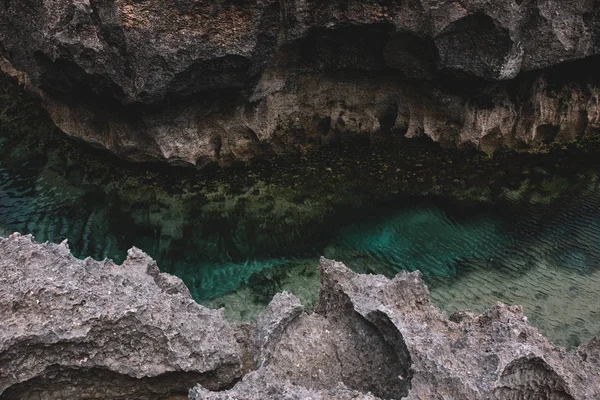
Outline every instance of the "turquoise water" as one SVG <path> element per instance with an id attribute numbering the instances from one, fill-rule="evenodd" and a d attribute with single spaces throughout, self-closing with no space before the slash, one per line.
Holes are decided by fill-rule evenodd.
<path id="1" fill-rule="evenodd" d="M 477 214 L 459 221 L 450 213 L 423 200 L 417 205 L 405 205 L 399 209 L 393 207 L 372 209 L 370 215 L 364 215 L 352 224 L 343 226 L 333 240 L 335 245 L 365 256 L 385 266 L 381 272 L 389 276 L 404 270 L 411 271 L 420 270 L 427 280 L 449 278 L 456 276 L 463 260 L 478 259 L 489 259 L 495 253 L 508 244 L 510 237 L 503 229 L 503 222 L 500 216 Z"/>
<path id="2" fill-rule="evenodd" d="M 358 272 L 377 273 L 391 277 L 402 270 L 421 270 L 437 305 L 449 313 L 464 308 L 481 310 L 497 301 L 524 305 L 528 317 L 557 344 L 571 347 L 600 333 L 600 187 L 593 164 L 565 166 L 569 153 L 559 158 L 517 156 L 522 165 L 507 159 L 463 159 L 420 147 L 352 153 L 337 150 L 292 162 L 264 161 L 251 166 L 198 174 L 183 171 L 169 175 L 145 166 L 128 166 L 57 139 L 28 140 L 5 133 L 0 139 L 0 235 L 15 231 L 34 235 L 38 241 L 60 242 L 66 238 L 77 257 L 110 258 L 121 263 L 129 247 L 137 246 L 156 258 L 162 270 L 180 276 L 198 301 L 212 307 L 224 307 L 231 318 L 253 319 L 277 291 L 291 290 L 309 307 L 316 303 L 319 281 L 316 267 L 321 254 L 342 261 Z M 443 169 L 446 175 L 432 174 Z M 432 168 L 419 167 L 427 162 Z"/>

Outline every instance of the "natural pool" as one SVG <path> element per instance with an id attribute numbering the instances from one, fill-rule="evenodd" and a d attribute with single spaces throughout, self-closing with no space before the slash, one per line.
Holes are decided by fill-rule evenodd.
<path id="1" fill-rule="evenodd" d="M 185 170 L 159 171 L 156 166 L 131 165 L 76 145 L 53 133 L 24 134 L 4 125 L 0 131 L 0 235 L 16 231 L 33 234 L 39 242 L 68 240 L 74 254 L 80 257 L 111 258 L 121 262 L 128 248 L 138 246 L 158 260 L 161 269 L 182 277 L 198 301 L 213 307 L 224 307 L 231 318 L 252 319 L 278 291 L 287 290 L 297 294 L 308 308 L 316 302 L 319 280 L 316 269 L 320 254 L 344 262 L 356 271 L 392 276 L 403 269 L 422 271 L 436 304 L 449 313 L 468 308 L 480 311 L 497 301 L 523 305 L 529 318 L 556 344 L 572 347 L 600 333 L 600 186 L 596 154 L 574 146 L 538 156 L 504 153 L 492 158 L 472 152 L 448 151 L 414 141 L 393 146 L 343 144 L 316 152 L 201 172 Z"/>

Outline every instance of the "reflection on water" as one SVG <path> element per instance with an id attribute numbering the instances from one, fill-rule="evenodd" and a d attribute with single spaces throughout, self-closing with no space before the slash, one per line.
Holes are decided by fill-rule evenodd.
<path id="1" fill-rule="evenodd" d="M 489 259 L 495 250 L 503 246 L 508 239 L 502 232 L 501 220 L 492 216 L 477 215 L 458 222 L 449 214 L 440 208 L 426 203 L 422 200 L 421 204 L 410 206 L 405 205 L 397 209 L 398 205 L 391 209 L 381 207 L 361 212 L 355 222 L 344 226 L 335 239 L 334 246 L 347 249 L 355 254 L 353 258 L 364 256 L 374 261 L 382 268 L 380 272 L 389 276 L 404 270 L 412 271 L 420 270 L 426 279 L 431 280 L 455 277 L 465 261 L 474 259 L 483 260 Z"/>
<path id="2" fill-rule="evenodd" d="M 468 308 L 480 311 L 497 301 L 523 305 L 526 313 L 534 323 L 556 343 L 569 347 L 576 346 L 600 333 L 600 207 L 600 189 L 597 184 L 591 182 L 586 191 L 560 197 L 549 204 L 537 204 L 516 210 L 509 208 L 497 207 L 467 215 L 461 212 L 450 212 L 428 205 L 416 206 L 366 218 L 341 229 L 330 251 L 330 255 L 346 260 L 349 266 L 390 276 L 402 269 L 422 271 L 437 305 L 449 313 Z"/>
<path id="3" fill-rule="evenodd" d="M 393 276 L 402 269 L 422 271 L 436 303 L 447 312 L 468 308 L 481 310 L 497 301 L 524 305 L 529 318 L 558 345 L 574 346 L 600 333 L 600 190 L 592 163 L 585 164 L 568 152 L 557 156 L 522 156 L 491 159 L 416 146 L 397 149 L 341 148 L 281 161 L 262 161 L 254 165 L 225 171 L 165 175 L 142 166 L 126 166 L 86 152 L 53 136 L 28 138 L 0 130 L 0 235 L 16 231 L 33 234 L 38 241 L 60 242 L 66 238 L 77 257 L 111 258 L 120 263 L 130 246 L 138 246 L 157 259 L 162 269 L 182 277 L 197 300 L 213 307 L 225 306 L 228 316 L 251 320 L 278 291 L 289 290 L 310 307 L 316 302 L 319 280 L 316 268 L 320 254 L 344 262 L 356 271 Z M 580 165 L 568 164 L 574 157 Z"/>

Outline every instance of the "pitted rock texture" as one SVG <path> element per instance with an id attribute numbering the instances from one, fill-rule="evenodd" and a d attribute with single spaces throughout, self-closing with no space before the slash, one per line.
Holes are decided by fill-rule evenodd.
<path id="1" fill-rule="evenodd" d="M 200 382 L 216 390 L 229 386 L 242 377 L 245 371 L 246 354 L 243 329 L 224 320 L 222 312 L 209 310 L 195 303 L 184 284 L 177 278 L 160 273 L 154 261 L 137 249 L 130 250 L 126 261 L 120 266 L 109 261 L 79 260 L 71 255 L 66 244 L 36 244 L 31 237 L 14 234 L 7 238 L 0 238 L 0 318 L 2 325 L 0 336 L 0 399 L 167 399 L 185 398 L 190 387 Z"/>
<path id="2" fill-rule="evenodd" d="M 509 0 L 505 1 L 417 0 L 318 1 L 312 0 L 193 1 L 123 0 L 6 0 L 0 11 L 0 53 L 2 69 L 39 94 L 56 125 L 68 134 L 135 161 L 164 161 L 184 165 L 228 164 L 260 155 L 288 152 L 353 137 L 377 140 L 381 138 L 427 136 L 447 146 L 473 146 L 488 152 L 502 146 L 536 150 L 554 142 L 568 142 L 585 135 L 598 135 L 600 83 L 596 74 L 600 44 L 600 6 L 589 0 Z M 579 61 L 575 65 L 563 66 L 568 61 Z"/>
<path id="3" fill-rule="evenodd" d="M 383 277 L 354 274 L 341 263 L 321 259 L 322 284 L 319 305 L 314 315 L 300 314 L 289 322 L 290 311 L 298 300 L 277 298 L 259 321 L 258 329 L 264 332 L 264 326 L 271 327 L 268 341 L 272 349 L 260 368 L 248 375 L 229 391 L 213 392 L 199 386 L 190 392 L 192 400 L 233 399 L 239 400 L 324 398 L 349 399 L 359 398 L 410 399 L 600 399 L 600 370 L 598 341 L 592 341 L 571 354 L 555 347 L 527 322 L 520 307 L 498 304 L 481 315 L 463 312 L 448 318 L 430 302 L 429 294 L 418 273 L 402 273 L 390 280 Z"/>
<path id="4" fill-rule="evenodd" d="M 300 385 L 295 385 L 287 381 L 281 381 L 279 377 L 269 373 L 260 372 L 252 372 L 245 376 L 243 382 L 231 390 L 222 392 L 212 392 L 199 386 L 190 391 L 189 400 L 276 400 L 322 400 L 326 399 L 337 400 L 377 400 L 379 399 L 371 394 L 365 394 L 357 391 L 351 390 L 341 384 L 331 389 L 321 390 L 312 390 Z"/>
<path id="5" fill-rule="evenodd" d="M 109 261 L 77 260 L 70 254 L 66 244 L 36 244 L 32 237 L 16 234 L 0 239 L 0 318 L 4 323 L 0 338 L 0 399 L 184 399 L 200 400 L 359 399 L 600 399 L 600 339 L 596 339 L 572 352 L 555 347 L 527 322 L 520 307 L 498 304 L 479 316 L 466 311 L 448 317 L 432 304 L 419 273 L 401 273 L 391 280 L 381 276 L 355 274 L 341 263 L 321 259 L 322 285 L 318 307 L 312 315 L 304 312 L 297 298 L 287 293 L 278 294 L 254 325 L 225 322 L 220 311 L 210 311 L 195 303 L 179 279 L 159 272 L 154 261 L 137 249 L 130 250 L 128 259 L 120 266 Z"/>

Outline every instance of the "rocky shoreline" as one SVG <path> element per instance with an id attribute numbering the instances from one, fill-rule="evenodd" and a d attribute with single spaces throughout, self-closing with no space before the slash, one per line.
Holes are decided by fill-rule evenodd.
<path id="1" fill-rule="evenodd" d="M 65 0 L 36 2 L 28 0 L 7 3 L 0 13 L 0 68 L 39 96 L 52 119 L 64 133 L 133 161 L 159 161 L 188 166 L 225 165 L 273 154 L 288 154 L 329 143 L 360 138 L 371 142 L 400 138 L 427 137 L 448 147 L 471 147 L 487 152 L 504 147 L 525 150 L 544 150 L 549 144 L 570 142 L 600 133 L 599 82 L 596 72 L 600 53 L 600 13 L 596 3 L 576 0 L 554 1 L 383 1 L 379 0 L 330 2 L 273 0 L 209 2 L 185 1 Z"/>
<path id="2" fill-rule="evenodd" d="M 323 259 L 319 268 L 322 283 L 317 311 L 308 315 L 296 297 L 286 293 L 278 294 L 255 324 L 226 322 L 221 311 L 209 310 L 195 303 L 180 279 L 159 272 L 155 262 L 135 247 L 121 266 L 110 261 L 78 260 L 70 254 L 67 244 L 37 244 L 32 237 L 15 234 L 0 240 L 0 313 L 4 328 L 0 336 L 0 399 L 70 399 L 76 392 L 78 398 L 101 399 L 185 399 L 218 399 L 320 399 L 324 397 L 340 399 L 439 399 L 446 398 L 479 399 L 545 398 L 550 399 L 600 399 L 600 342 L 597 338 L 570 353 L 554 346 L 529 324 L 520 307 L 497 304 L 479 316 L 465 311 L 447 317 L 433 306 L 419 273 L 401 273 L 390 281 L 382 276 L 353 274 L 343 264 Z"/>
<path id="3" fill-rule="evenodd" d="M 291 0 L 216 1 L 102 0 L 5 1 L 0 9 L 0 151 L 15 183 L 41 194 L 30 202 L 35 209 L 46 207 L 45 193 L 63 200 L 60 228 L 80 242 L 37 243 L 32 236 L 2 235 L 36 226 L 50 242 L 56 226 L 49 218 L 40 229 L 36 215 L 6 212 L 24 225 L 0 234 L 0 399 L 249 399 L 600 399 L 600 337 L 569 351 L 551 344 L 527 319 L 521 307 L 496 304 L 480 314 L 464 310 L 448 317 L 435 306 L 419 272 L 404 272 L 392 278 L 354 273 L 343 264 L 322 257 L 319 268 L 321 286 L 315 310 L 287 292 L 277 294 L 255 322 L 230 322 L 224 312 L 198 305 L 203 287 L 159 271 L 156 261 L 133 247 L 121 265 L 106 258 L 125 254 L 117 239 L 151 237 L 159 255 L 179 248 L 165 271 L 182 271 L 179 259 L 193 259 L 221 246 L 241 260 L 247 248 L 270 259 L 306 250 L 304 240 L 320 235 L 326 218 L 340 218 L 336 210 L 404 194 L 437 195 L 493 207 L 545 203 L 580 184 L 597 181 L 596 160 L 600 132 L 600 7 L 591 1 L 520 0 L 497 2 L 478 0 L 335 1 Z M 56 128 L 71 137 L 120 157 L 74 151 L 76 144 L 57 139 Z M 193 222 L 223 227 L 221 236 L 191 227 Z M 95 246 L 102 261 L 75 258 Z M 90 245 L 88 226 L 99 227 L 94 239 L 105 243 Z M 110 224 L 127 225 L 127 236 Z M 78 218 L 68 219 L 74 210 L 82 211 Z M 38 100 L 23 97 L 23 88 Z M 193 231 L 196 241 L 184 242 Z"/>

